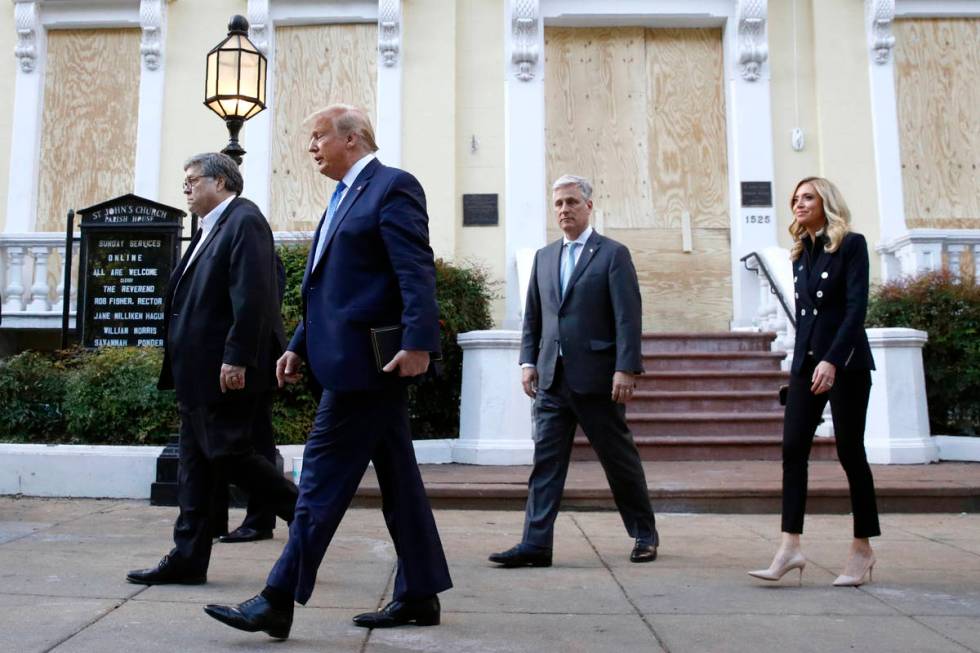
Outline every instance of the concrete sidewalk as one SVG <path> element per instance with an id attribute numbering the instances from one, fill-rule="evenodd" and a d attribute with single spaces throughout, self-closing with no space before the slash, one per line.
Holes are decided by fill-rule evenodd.
<path id="1" fill-rule="evenodd" d="M 383 605 L 391 590 L 394 554 L 379 510 L 361 509 L 348 513 L 321 569 L 317 589 L 308 607 L 297 609 L 291 638 L 283 643 L 224 627 L 201 612 L 205 602 L 238 602 L 256 594 L 284 542 L 285 530 L 278 529 L 274 540 L 249 545 L 216 545 L 207 586 L 134 586 L 123 580 L 128 569 L 153 565 L 169 548 L 175 509 L 134 501 L 50 500 L 0 497 L 0 651 L 182 652 L 199 651 L 504 652 L 765 651 L 980 651 L 980 514 L 883 515 L 883 537 L 875 541 L 878 560 L 873 584 L 853 590 L 829 586 L 844 564 L 850 530 L 849 516 L 819 515 L 808 518 L 804 544 L 809 560 L 801 587 L 788 577 L 779 585 L 751 580 L 744 571 L 766 566 L 778 542 L 779 518 L 774 515 L 663 514 L 657 519 L 662 541 L 659 561 L 641 566 L 627 562 L 630 543 L 615 512 L 563 512 L 558 521 L 554 567 L 546 569 L 497 570 L 485 560 L 488 553 L 508 547 L 520 537 L 522 515 L 517 511 L 436 511 L 456 587 L 443 595 L 443 625 L 367 631 L 351 625 L 351 615 Z M 241 511 L 233 511 L 232 526 L 241 518 Z"/>

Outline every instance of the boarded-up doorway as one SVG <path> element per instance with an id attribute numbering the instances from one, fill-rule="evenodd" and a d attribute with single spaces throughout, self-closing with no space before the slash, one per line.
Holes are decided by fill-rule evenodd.
<path id="1" fill-rule="evenodd" d="M 590 177 L 594 186 L 594 223 L 602 233 L 627 245 L 633 254 L 643 297 L 644 330 L 658 331 L 716 331 L 729 329 L 732 303 L 726 133 L 723 79 L 722 35 L 720 29 L 655 29 L 625 27 L 617 28 L 546 28 L 546 126 L 547 168 L 549 180 L 567 173 Z M 561 236 L 551 213 L 548 219 L 549 241 Z M 683 252 L 685 225 L 689 225 L 691 252 Z"/>

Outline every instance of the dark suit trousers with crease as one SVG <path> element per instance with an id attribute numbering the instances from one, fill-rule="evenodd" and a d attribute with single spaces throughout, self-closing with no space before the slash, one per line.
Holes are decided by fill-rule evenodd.
<path id="1" fill-rule="evenodd" d="M 254 426 L 257 411 L 265 410 L 272 396 L 265 393 L 259 395 L 247 394 L 228 398 L 219 403 L 195 407 L 179 406 L 181 425 L 179 450 L 178 501 L 180 511 L 174 530 L 175 552 L 181 566 L 191 572 L 207 571 L 212 547 L 214 494 L 219 483 L 231 481 L 253 496 L 262 495 L 277 515 L 287 521 L 292 520 L 297 494 L 297 488 L 280 473 L 275 466 L 253 449 L 251 431 Z"/>
<path id="2" fill-rule="evenodd" d="M 535 434 L 534 465 L 529 479 L 523 543 L 538 549 L 551 549 L 553 545 L 554 523 L 557 516 L 567 474 L 576 426 L 580 425 L 601 463 L 625 527 L 630 536 L 655 545 L 659 542 L 644 472 L 637 448 L 625 421 L 625 405 L 614 402 L 608 395 L 587 395 L 572 392 L 565 381 L 564 370 L 559 357 L 552 385 L 547 391 L 539 388 L 534 406 Z"/>
<path id="3" fill-rule="evenodd" d="M 269 574 L 267 582 L 269 586 L 292 595 L 297 602 L 304 605 L 312 594 L 318 569 L 340 522 L 351 502 L 369 463 L 373 462 L 382 495 L 382 511 L 398 557 L 393 596 L 396 601 L 426 598 L 452 587 L 444 552 L 418 467 L 410 434 L 405 386 L 392 384 L 383 389 L 360 392 L 342 392 L 324 390 L 304 452 L 296 513 L 285 549 Z"/>

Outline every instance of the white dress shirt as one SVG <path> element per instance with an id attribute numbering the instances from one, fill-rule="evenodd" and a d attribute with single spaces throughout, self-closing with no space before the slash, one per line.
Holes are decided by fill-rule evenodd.
<path id="1" fill-rule="evenodd" d="M 210 232 L 224 211 L 238 195 L 231 195 L 220 203 L 205 216 L 200 221 L 201 236 L 198 241 L 185 267 L 185 271 L 190 264 L 199 253 L 207 238 Z"/>

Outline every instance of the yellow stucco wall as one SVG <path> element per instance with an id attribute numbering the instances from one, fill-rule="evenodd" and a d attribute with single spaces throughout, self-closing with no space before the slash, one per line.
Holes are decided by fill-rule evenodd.
<path id="1" fill-rule="evenodd" d="M 402 4 L 402 19 L 403 113 L 402 167 L 416 176 L 425 188 L 430 220 L 430 241 L 437 257 L 453 258 L 455 251 L 455 200 L 456 196 L 455 137 L 456 106 L 455 75 L 456 41 L 452 38 L 456 22 L 455 4 L 439 0 L 414 0 Z"/>
<path id="2" fill-rule="evenodd" d="M 504 129 L 504 0 L 460 0 L 457 11 L 456 32 L 456 116 L 455 134 L 456 186 L 454 222 L 457 226 L 454 256 L 458 262 L 478 264 L 496 279 L 504 279 L 505 241 L 504 194 L 505 190 Z M 469 193 L 495 193 L 498 197 L 499 225 L 462 227 L 462 195 Z M 505 308 L 502 295 L 493 303 L 493 318 L 499 324 L 503 319 Z"/>
<path id="3" fill-rule="evenodd" d="M 17 61 L 13 55 L 16 39 L 14 20 L 14 4 L 5 2 L 0 11 L 0 232 L 5 228 L 11 140 L 15 80 Z"/>
<path id="4" fill-rule="evenodd" d="M 224 122 L 203 104 L 205 85 L 205 55 L 227 35 L 227 22 L 233 14 L 246 14 L 247 4 L 244 0 L 208 0 L 208 2 L 173 2 L 168 5 L 168 13 L 163 132 L 161 152 L 159 201 L 186 210 L 186 203 L 180 187 L 184 176 L 182 164 L 190 156 L 199 152 L 220 150 L 228 143 L 228 134 Z M 243 133 L 249 129 L 247 124 L 243 129 Z"/>
<path id="5" fill-rule="evenodd" d="M 880 236 L 876 187 L 868 61 L 868 42 L 865 34 L 863 4 L 849 0 L 821 0 L 813 3 L 813 20 L 815 39 L 813 54 L 815 74 L 820 167 L 820 174 L 834 181 L 842 192 L 851 210 L 853 229 L 866 235 L 870 250 L 872 280 L 880 278 L 880 258 L 874 251 Z"/>

